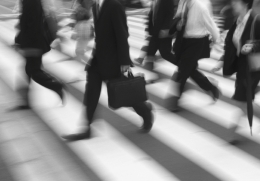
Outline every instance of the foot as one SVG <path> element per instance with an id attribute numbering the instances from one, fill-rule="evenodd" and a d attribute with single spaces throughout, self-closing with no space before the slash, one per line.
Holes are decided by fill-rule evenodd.
<path id="1" fill-rule="evenodd" d="M 180 106 L 179 108 L 178 103 L 179 97 L 175 96 L 171 96 L 173 97 L 169 97 L 166 101 L 166 109 L 167 107 L 169 111 L 174 112 L 179 112 L 180 110 Z"/>
<path id="2" fill-rule="evenodd" d="M 140 57 L 138 58 L 133 59 L 139 64 L 142 64 L 144 60 L 145 59 Z"/>
<path id="3" fill-rule="evenodd" d="M 227 142 L 230 143 L 228 144 L 235 146 L 241 144 L 241 140 L 237 140 L 235 139 Z"/>
<path id="4" fill-rule="evenodd" d="M 65 91 L 66 87 L 63 83 L 62 86 L 60 89 L 61 90 L 56 91 L 56 92 L 62 101 L 62 105 L 65 105 L 65 101 L 66 103 L 65 98 Z"/>
<path id="5" fill-rule="evenodd" d="M 12 111 L 25 110 L 31 109 L 31 107 L 27 104 L 23 105 L 20 105 L 15 107 L 9 110 Z"/>
<path id="6" fill-rule="evenodd" d="M 81 140 L 88 139 L 91 137 L 91 131 L 89 128 L 86 132 L 75 134 L 73 134 L 61 136 L 62 138 L 68 141 L 77 141 Z"/>
<path id="7" fill-rule="evenodd" d="M 213 85 L 212 87 L 211 94 L 213 100 L 216 101 L 219 99 L 220 93 L 220 92 L 217 86 Z"/>
<path id="8" fill-rule="evenodd" d="M 154 68 L 154 63 L 152 62 L 146 62 L 143 67 L 148 70 L 152 71 Z"/>
<path id="9" fill-rule="evenodd" d="M 154 116 L 152 112 L 152 104 L 150 103 L 146 103 L 149 109 L 149 113 L 150 115 L 148 117 L 149 120 L 145 120 L 145 119 L 144 117 L 144 122 L 141 128 L 140 129 L 141 132 L 146 133 L 150 132 L 150 131 L 152 128 L 154 121 Z"/>

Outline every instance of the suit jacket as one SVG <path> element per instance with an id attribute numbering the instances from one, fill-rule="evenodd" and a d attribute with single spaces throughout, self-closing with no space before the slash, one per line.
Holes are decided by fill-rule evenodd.
<path id="1" fill-rule="evenodd" d="M 158 0 L 158 1 L 155 8 L 155 13 L 152 7 L 149 14 L 149 25 L 148 23 L 149 34 L 157 37 L 159 34 L 160 30 L 166 29 L 170 29 L 175 12 L 174 11 L 175 7 L 174 0 Z"/>
<path id="2" fill-rule="evenodd" d="M 21 48 L 33 48 L 42 50 L 43 54 L 50 50 L 50 46 L 46 41 L 44 33 L 44 26 L 43 19 L 44 15 L 43 8 L 41 2 L 41 0 L 23 0 L 22 3 L 22 12 L 20 16 L 20 30 L 17 35 L 15 39 L 15 43 L 19 44 Z"/>
<path id="3" fill-rule="evenodd" d="M 117 0 L 104 0 L 103 4 L 101 7 L 98 17 L 97 16 L 96 7 L 96 3 L 93 4 L 93 16 L 94 20 L 95 32 L 96 37 L 95 38 L 96 46 L 93 52 L 92 66 L 96 67 L 101 76 L 105 79 L 109 79 L 113 78 L 117 75 L 120 75 L 120 67 L 123 65 L 132 65 L 132 62 L 130 58 L 129 51 L 128 36 L 129 36 L 126 16 L 124 6 Z"/>
<path id="4" fill-rule="evenodd" d="M 246 62 L 247 60 L 247 56 L 241 54 L 241 52 L 239 56 L 237 56 L 237 50 L 233 43 L 233 36 L 237 25 L 236 24 L 236 20 L 235 22 L 231 28 L 230 29 L 225 40 L 225 53 L 223 57 L 224 64 L 223 69 L 223 75 L 226 76 L 230 76 L 238 71 L 238 63 L 239 61 L 243 61 Z M 249 39 L 250 41 L 250 36 L 252 23 L 255 17 L 255 13 L 251 13 L 248 20 L 241 38 L 241 44 L 242 46 L 246 44 Z M 260 40 L 260 17 L 257 17 L 256 23 L 255 26 L 255 38 L 256 40 Z M 255 51 L 259 51 L 259 44 L 255 44 L 254 49 Z"/>

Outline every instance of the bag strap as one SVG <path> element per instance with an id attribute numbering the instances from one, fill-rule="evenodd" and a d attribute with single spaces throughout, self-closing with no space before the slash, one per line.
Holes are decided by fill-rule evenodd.
<path id="1" fill-rule="evenodd" d="M 254 41 L 255 39 L 255 26 L 257 18 L 259 14 L 257 14 L 254 19 L 251 26 L 250 39 Z"/>

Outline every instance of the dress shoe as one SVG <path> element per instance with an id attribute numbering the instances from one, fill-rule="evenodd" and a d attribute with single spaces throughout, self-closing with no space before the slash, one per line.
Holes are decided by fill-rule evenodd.
<path id="1" fill-rule="evenodd" d="M 24 110 L 28 110 L 32 108 L 28 105 L 26 104 L 24 105 L 20 105 L 10 109 L 9 111 L 15 111 Z"/>
<path id="2" fill-rule="evenodd" d="M 173 96 L 169 97 L 166 101 L 165 99 L 166 104 L 165 102 L 166 105 L 165 105 L 168 110 L 172 112 L 180 112 L 180 107 L 178 105 L 179 99 L 180 98 L 176 96 Z"/>
<path id="3" fill-rule="evenodd" d="M 62 83 L 61 88 L 58 90 L 56 92 L 62 101 L 62 105 L 65 105 L 66 102 L 65 97 L 65 92 L 66 88 L 65 84 Z"/>
<path id="4" fill-rule="evenodd" d="M 216 101 L 219 99 L 220 93 L 220 92 L 217 86 L 213 85 L 212 86 L 211 95 L 213 100 Z"/>
<path id="5" fill-rule="evenodd" d="M 146 62 L 143 67 L 148 70 L 152 71 L 154 68 L 154 62 Z"/>
<path id="6" fill-rule="evenodd" d="M 144 122 L 141 128 L 140 129 L 141 132 L 146 133 L 150 132 L 150 131 L 152 128 L 154 121 L 154 116 L 152 112 L 152 104 L 150 103 L 146 103 L 146 104 L 149 109 L 149 114 L 151 115 L 147 116 L 149 120 L 150 121 L 146 120 L 145 119 L 147 118 L 143 118 L 144 120 Z"/>
<path id="7" fill-rule="evenodd" d="M 75 134 L 73 134 L 61 136 L 62 138 L 68 141 L 77 141 L 81 140 L 88 139 L 91 137 L 91 131 L 89 128 L 86 132 Z"/>
<path id="8" fill-rule="evenodd" d="M 228 142 L 230 145 L 236 146 L 241 144 L 243 142 L 240 140 L 232 140 Z"/>

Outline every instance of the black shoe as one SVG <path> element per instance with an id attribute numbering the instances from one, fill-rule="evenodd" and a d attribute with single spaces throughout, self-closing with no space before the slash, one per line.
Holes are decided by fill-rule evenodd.
<path id="1" fill-rule="evenodd" d="M 150 103 L 146 103 L 146 105 L 147 105 L 149 109 L 149 114 L 151 114 L 147 117 L 149 117 L 149 121 L 145 120 L 144 121 L 144 122 L 141 128 L 140 129 L 141 132 L 146 133 L 150 132 L 150 131 L 152 128 L 154 121 L 154 116 L 152 112 L 152 104 Z"/>
<path id="2" fill-rule="evenodd" d="M 56 91 L 56 92 L 62 101 L 62 105 L 65 105 L 66 101 L 65 100 L 65 93 L 66 87 L 63 83 L 61 87 L 59 90 Z"/>
<path id="3" fill-rule="evenodd" d="M 154 67 L 154 62 L 146 62 L 143 67 L 148 70 L 153 71 Z"/>
<path id="4" fill-rule="evenodd" d="M 83 133 L 73 134 L 61 136 L 62 138 L 68 141 L 77 141 L 81 140 L 88 139 L 91 137 L 91 131 L 89 128 L 87 131 Z"/>
<path id="5" fill-rule="evenodd" d="M 228 142 L 229 144 L 234 146 L 239 145 L 243 142 L 239 140 L 232 140 Z"/>
<path id="6" fill-rule="evenodd" d="M 30 106 L 26 104 L 27 105 L 20 105 L 10 109 L 9 111 L 15 111 L 24 110 L 28 110 L 32 108 Z"/>
<path id="7" fill-rule="evenodd" d="M 169 97 L 169 98 L 165 100 L 165 105 L 168 110 L 172 112 L 180 112 L 180 107 L 178 105 L 179 97 L 175 96 L 173 96 Z"/>
<path id="8" fill-rule="evenodd" d="M 219 99 L 220 93 L 220 92 L 217 86 L 213 85 L 212 86 L 211 95 L 213 100 L 216 101 Z"/>

